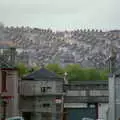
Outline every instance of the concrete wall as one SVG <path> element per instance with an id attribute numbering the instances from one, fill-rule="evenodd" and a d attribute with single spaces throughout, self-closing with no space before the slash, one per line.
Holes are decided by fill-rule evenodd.
<path id="1" fill-rule="evenodd" d="M 109 107 L 108 116 L 108 120 L 114 120 L 115 118 L 115 95 L 114 97 L 115 93 L 114 95 L 115 90 L 114 92 L 115 86 L 115 80 L 114 76 L 110 76 L 112 77 L 109 77 Z"/>
<path id="2" fill-rule="evenodd" d="M 20 93 L 21 95 L 25 94 L 23 95 L 33 95 L 33 94 L 35 95 L 39 95 L 43 93 L 41 90 L 42 87 L 48 87 L 47 91 L 43 94 L 51 94 L 62 93 L 63 91 L 63 82 L 61 81 L 56 81 L 52 80 L 54 81 L 48 80 L 49 81 L 45 80 L 35 81 L 21 80 L 19 85 Z"/>
<path id="3" fill-rule="evenodd" d="M 43 96 L 39 97 L 34 97 L 36 98 L 32 97 L 20 97 L 20 107 L 19 105 L 20 111 L 27 112 L 25 111 L 30 112 L 36 112 L 34 111 L 39 112 L 52 112 L 52 108 L 55 102 L 55 96 Z M 48 104 L 51 106 L 47 107 L 44 107 L 43 104 Z"/>
<path id="4" fill-rule="evenodd" d="M 24 95 L 24 97 L 22 96 L 20 96 L 20 107 L 19 105 L 20 111 L 21 113 L 26 112 L 30 112 L 35 113 L 37 114 L 32 114 L 31 118 L 35 120 L 43 120 L 42 116 L 43 114 L 44 113 L 48 114 L 47 113 L 51 114 L 51 120 L 56 120 L 56 115 L 57 109 L 59 109 L 58 112 L 61 112 L 61 108 L 57 107 L 56 100 L 57 99 L 61 99 L 61 96 L 63 92 L 63 81 L 51 80 L 40 80 L 36 81 L 26 80 L 21 80 L 19 85 L 20 95 Z M 48 87 L 49 89 L 45 92 L 43 93 L 41 90 L 42 87 Z M 61 103 L 57 103 L 60 105 L 61 107 Z M 56 97 L 59 96 L 59 98 Z M 49 106 L 44 106 L 47 105 Z M 45 120 L 47 120 L 46 118 Z"/>
<path id="5" fill-rule="evenodd" d="M 116 77 L 115 82 L 115 104 L 116 102 L 115 107 L 115 114 L 116 120 L 120 119 L 120 78 L 118 77 Z"/>
<path id="6" fill-rule="evenodd" d="M 107 120 L 106 115 L 108 108 L 108 104 L 106 103 L 99 103 L 98 106 L 98 119 L 102 119 Z"/>
<path id="7" fill-rule="evenodd" d="M 34 97 L 36 98 L 32 97 L 21 97 L 20 100 L 20 112 L 22 113 L 27 112 L 31 112 L 32 114 L 31 119 L 38 120 L 49 120 L 47 119 L 43 119 L 43 114 L 46 114 L 46 118 L 48 113 L 52 115 L 51 116 L 50 120 L 56 120 L 56 111 L 57 113 L 56 108 L 57 104 L 55 102 L 56 96 L 42 96 L 40 97 Z M 49 104 L 49 106 L 45 106 L 45 104 Z"/>

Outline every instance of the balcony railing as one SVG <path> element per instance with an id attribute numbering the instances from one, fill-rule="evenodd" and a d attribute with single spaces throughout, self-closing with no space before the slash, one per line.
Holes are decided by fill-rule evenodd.
<path id="1" fill-rule="evenodd" d="M 89 102 L 95 103 L 99 102 L 104 103 L 108 103 L 108 96 L 96 96 L 98 97 L 94 96 L 80 96 L 82 97 L 78 96 L 74 96 L 74 97 L 69 96 L 65 96 L 65 102 L 68 103 L 77 103 L 84 102 L 82 103 Z"/>

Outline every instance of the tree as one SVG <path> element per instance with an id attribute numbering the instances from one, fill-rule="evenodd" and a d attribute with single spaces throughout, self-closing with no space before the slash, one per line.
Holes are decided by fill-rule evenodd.
<path id="1" fill-rule="evenodd" d="M 102 70 L 101 71 L 93 68 L 81 68 L 79 64 L 71 64 L 73 65 L 68 65 L 65 69 L 65 70 L 68 74 L 68 80 L 107 80 L 108 79 L 107 74 L 107 72 Z"/>
<path id="2" fill-rule="evenodd" d="M 33 72 L 39 70 L 41 68 L 38 66 L 34 66 L 30 68 L 29 72 Z"/>
<path id="3" fill-rule="evenodd" d="M 46 68 L 51 71 L 56 73 L 57 74 L 61 76 L 64 76 L 64 73 L 67 72 L 67 79 L 70 81 L 88 80 L 107 80 L 108 78 L 108 71 L 95 69 L 93 68 L 81 68 L 79 64 L 72 64 L 68 65 L 64 68 L 63 68 L 57 64 L 48 64 L 47 66 L 46 64 Z M 20 77 L 24 75 L 28 74 L 37 70 L 41 68 L 39 67 L 35 67 L 29 68 L 22 63 L 18 63 L 20 64 L 17 64 L 17 69 L 18 67 Z"/>
<path id="4" fill-rule="evenodd" d="M 65 67 L 65 72 L 69 73 L 68 74 L 67 78 L 68 76 L 68 80 L 72 81 L 73 80 L 81 80 L 85 79 L 85 75 L 79 64 L 72 64 Z"/>
<path id="5" fill-rule="evenodd" d="M 28 72 L 29 74 L 29 69 L 26 67 L 24 63 L 18 63 L 16 66 L 18 70 L 19 75 L 20 77 L 27 74 Z"/>
<path id="6" fill-rule="evenodd" d="M 101 70 L 100 73 L 101 80 L 108 80 L 108 76 L 109 72 L 104 70 Z"/>
<path id="7" fill-rule="evenodd" d="M 67 73 L 67 78 L 69 81 L 73 81 L 74 79 L 74 81 L 81 80 L 107 80 L 108 78 L 107 76 L 108 72 L 103 70 L 99 70 L 94 68 L 81 68 L 79 64 L 71 64 L 67 65 L 64 69 L 57 64 L 48 64 L 46 67 L 47 69 L 54 72 L 59 75 L 62 75 L 63 76 L 66 71 Z"/>
<path id="8" fill-rule="evenodd" d="M 89 80 L 100 80 L 101 79 L 100 72 L 96 69 L 90 68 L 92 69 L 88 69 L 88 71 L 87 71 L 89 75 Z"/>
<path id="9" fill-rule="evenodd" d="M 59 75 L 63 76 L 64 75 L 64 71 L 62 67 L 61 67 L 57 64 L 48 64 L 46 67 L 47 69 L 53 72 L 54 72 Z"/>

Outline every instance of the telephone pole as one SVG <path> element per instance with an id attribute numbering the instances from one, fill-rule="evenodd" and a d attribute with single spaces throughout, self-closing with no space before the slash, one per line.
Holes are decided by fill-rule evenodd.
<path id="1" fill-rule="evenodd" d="M 112 113 L 108 113 L 111 115 L 109 115 L 109 119 L 113 119 L 116 120 L 116 76 L 115 72 L 117 71 L 116 66 L 116 61 L 117 63 L 116 59 L 117 55 L 116 47 L 112 45 L 114 44 L 112 39 L 111 41 L 111 47 L 110 51 L 109 64 L 109 71 L 111 75 L 112 79 L 109 80 L 109 94 L 110 92 L 109 98 L 112 98 L 114 100 L 109 99 L 109 101 L 111 108 L 110 108 L 112 111 Z M 111 87 L 112 86 L 114 87 Z"/>

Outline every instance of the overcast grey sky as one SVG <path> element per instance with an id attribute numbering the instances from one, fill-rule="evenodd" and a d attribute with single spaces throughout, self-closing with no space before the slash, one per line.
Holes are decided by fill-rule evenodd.
<path id="1" fill-rule="evenodd" d="M 120 0 L 0 0 L 0 21 L 2 21 L 5 25 L 22 26 L 20 25 L 27 26 L 37 27 L 44 28 L 49 28 L 61 30 L 66 29 L 88 28 L 92 29 L 93 28 L 109 30 L 110 29 L 119 29 L 120 21 L 120 10 L 119 6 L 120 4 Z"/>

